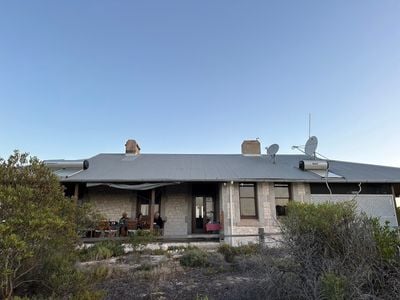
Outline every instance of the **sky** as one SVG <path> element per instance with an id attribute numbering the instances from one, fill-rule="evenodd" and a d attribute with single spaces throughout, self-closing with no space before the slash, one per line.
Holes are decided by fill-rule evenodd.
<path id="1" fill-rule="evenodd" d="M 298 154 L 291 145 L 304 145 L 308 137 L 308 118 L 311 113 L 311 134 L 319 138 L 318 152 L 331 159 L 388 165 L 400 167 L 400 0 L 311 1 L 204 1 L 69 1 L 0 1 L 0 157 L 8 157 L 15 148 L 43 159 L 64 159 L 86 158 L 102 153 L 123 153 L 126 140 L 132 138 L 138 141 L 144 153 L 240 153 L 241 140 L 259 138 L 263 148 L 273 143 L 281 145 L 279 153 Z"/>

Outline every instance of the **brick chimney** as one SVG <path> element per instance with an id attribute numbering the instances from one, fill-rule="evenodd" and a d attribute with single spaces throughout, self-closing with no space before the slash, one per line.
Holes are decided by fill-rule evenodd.
<path id="1" fill-rule="evenodd" d="M 259 141 L 257 140 L 244 140 L 241 145 L 242 154 L 245 155 L 261 155 L 261 146 Z"/>
<path id="2" fill-rule="evenodd" d="M 139 145 L 136 141 L 137 140 L 128 139 L 125 145 L 125 153 L 128 154 L 139 155 L 140 153 L 140 149 L 141 149 Z"/>

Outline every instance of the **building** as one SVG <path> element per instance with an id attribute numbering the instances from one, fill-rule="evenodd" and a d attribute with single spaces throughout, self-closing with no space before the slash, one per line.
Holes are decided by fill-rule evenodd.
<path id="1" fill-rule="evenodd" d="M 206 233 L 206 223 L 219 224 L 225 235 L 257 234 L 260 227 L 266 232 L 279 232 L 277 220 L 285 213 L 285 207 L 288 201 L 296 201 L 316 203 L 326 201 L 339 201 L 356 199 L 359 209 L 370 215 L 380 217 L 382 223 L 387 221 L 393 226 L 397 226 L 395 207 L 395 198 L 400 192 L 400 168 L 318 159 L 305 155 L 277 155 L 273 157 L 261 154 L 261 146 L 258 140 L 243 141 L 241 154 L 216 155 L 212 154 L 152 154 L 140 153 L 140 147 L 133 139 L 126 143 L 125 153 L 117 154 L 99 154 L 84 161 L 51 160 L 45 162 L 59 177 L 66 190 L 66 195 L 75 195 L 79 202 L 91 202 L 108 220 L 118 220 L 123 212 L 127 212 L 129 217 L 134 218 L 140 213 L 151 216 L 158 210 L 165 221 L 164 236 L 187 236 Z M 246 238 L 228 238 L 227 242 L 234 244 L 245 242 Z"/>

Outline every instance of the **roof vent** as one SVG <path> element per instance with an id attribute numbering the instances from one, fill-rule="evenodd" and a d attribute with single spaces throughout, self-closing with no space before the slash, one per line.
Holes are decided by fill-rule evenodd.
<path id="1" fill-rule="evenodd" d="M 244 140 L 242 143 L 241 148 L 243 156 L 244 155 L 261 155 L 261 146 L 259 141 L 257 140 Z"/>
<path id="2" fill-rule="evenodd" d="M 131 140 L 131 139 L 127 141 L 125 145 L 125 153 L 128 154 L 139 155 L 141 149 L 139 145 L 136 141 L 137 140 Z"/>

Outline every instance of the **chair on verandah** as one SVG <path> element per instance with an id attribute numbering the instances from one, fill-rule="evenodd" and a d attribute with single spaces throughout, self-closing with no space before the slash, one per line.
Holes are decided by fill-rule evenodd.
<path id="1" fill-rule="evenodd" d="M 140 227 L 142 228 L 140 229 L 146 230 L 150 229 L 150 216 L 143 216 L 141 222 Z"/>
<path id="2" fill-rule="evenodd" d="M 130 219 L 127 222 L 127 234 L 128 236 L 135 233 L 137 231 L 138 227 L 138 222 L 136 220 Z"/>
<path id="3" fill-rule="evenodd" d="M 95 230 L 96 236 L 104 237 L 106 235 L 104 234 L 109 234 L 110 230 L 110 225 L 108 220 L 101 220 L 97 226 Z"/>

